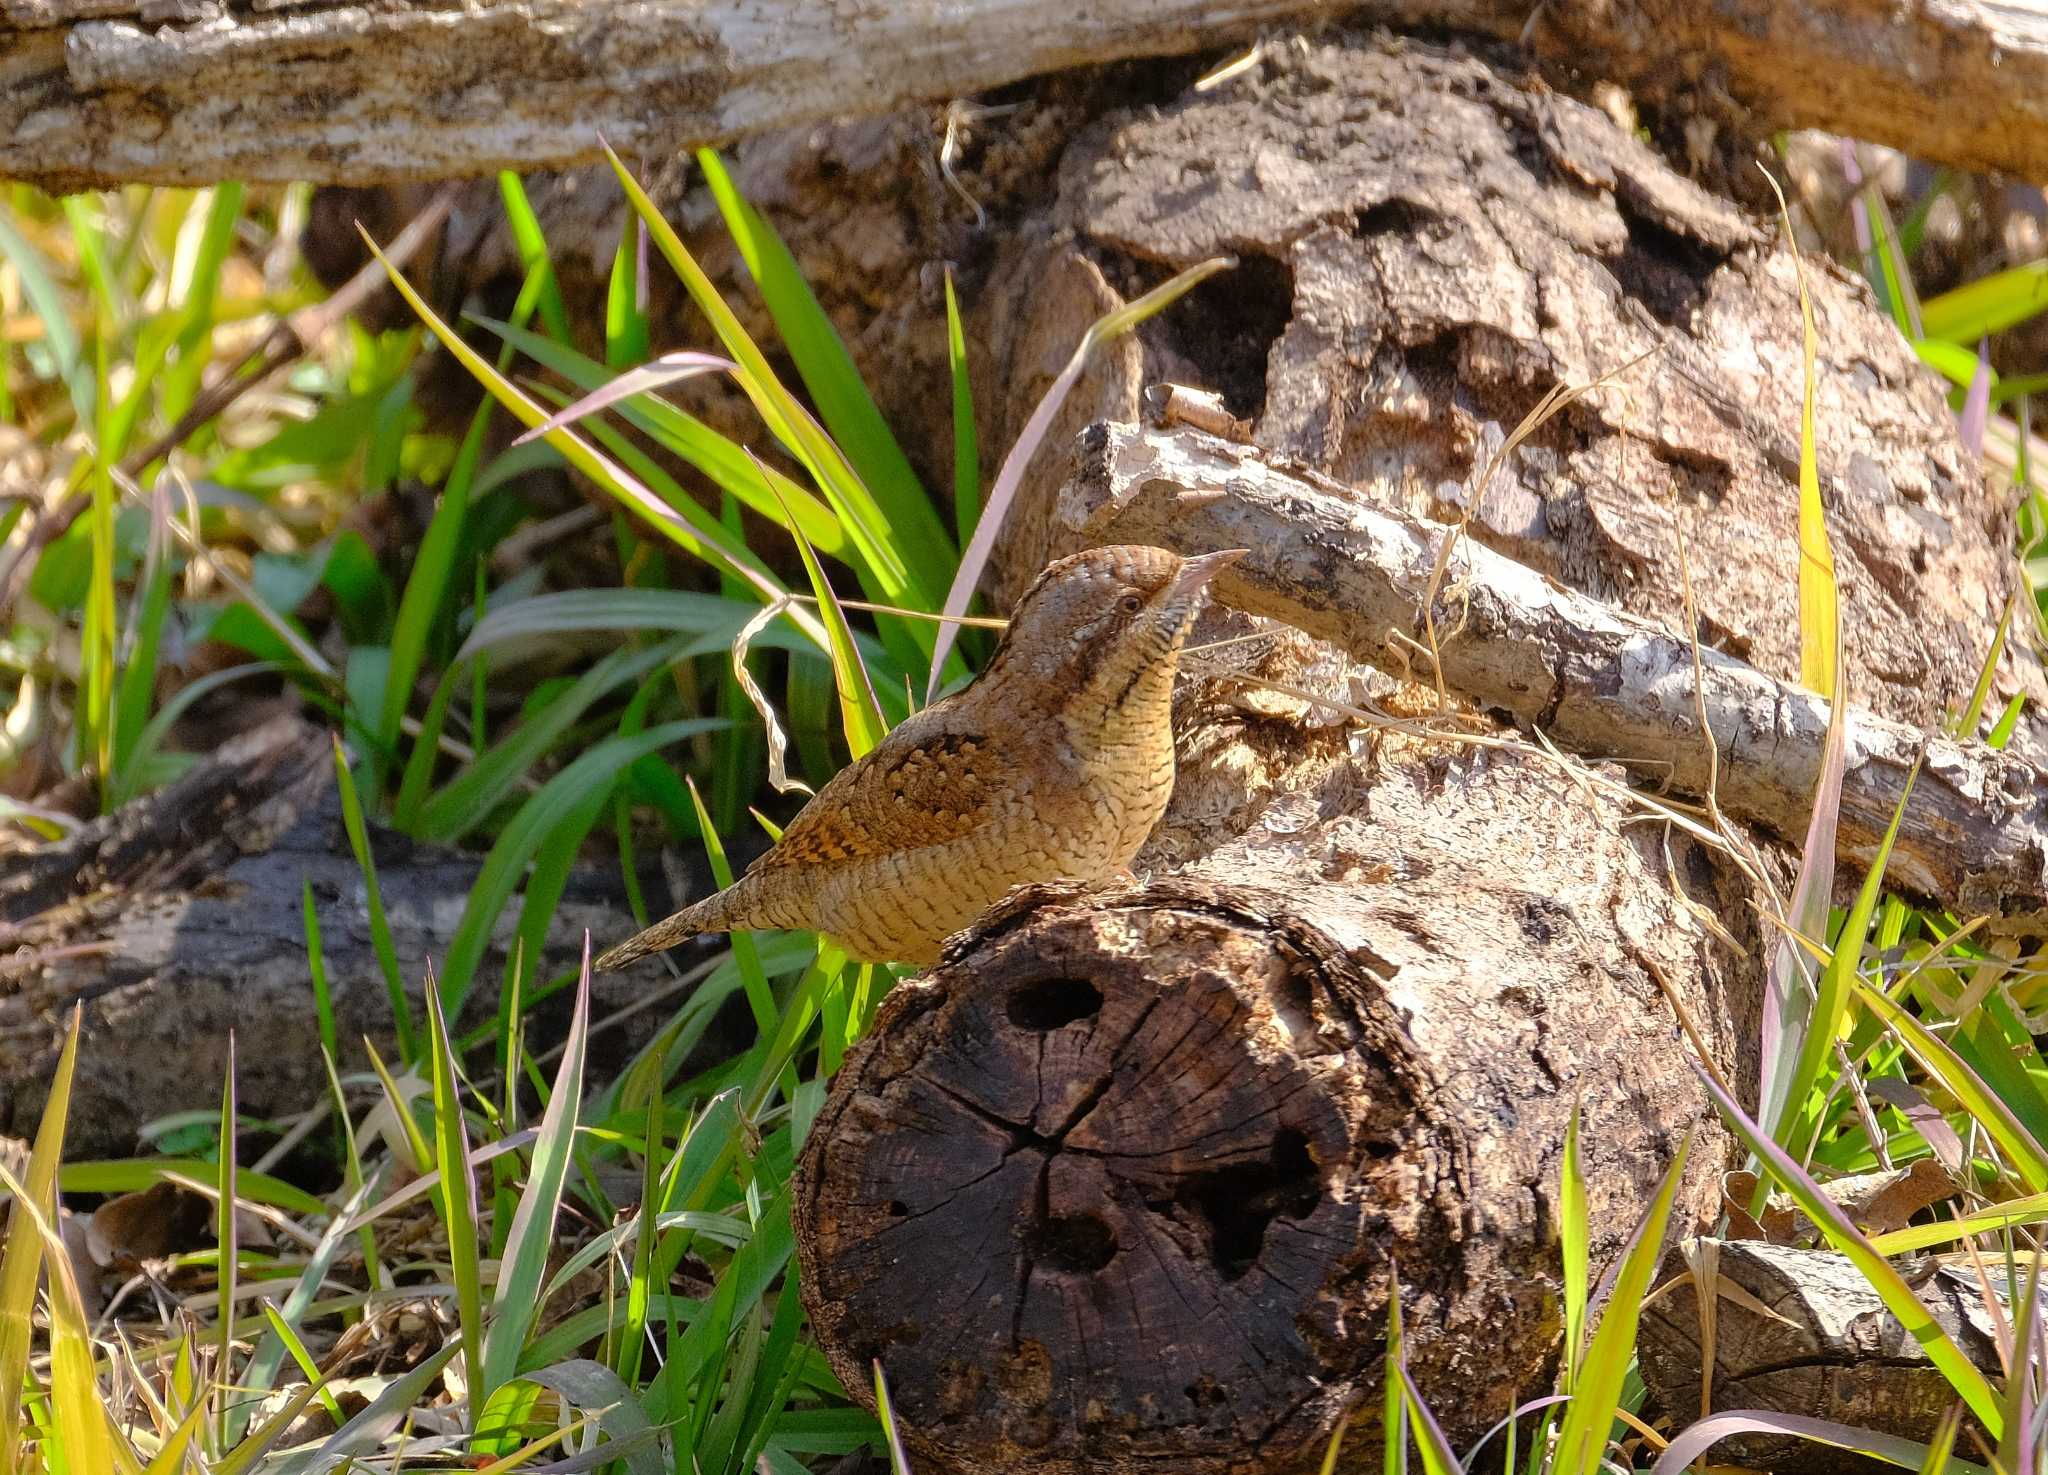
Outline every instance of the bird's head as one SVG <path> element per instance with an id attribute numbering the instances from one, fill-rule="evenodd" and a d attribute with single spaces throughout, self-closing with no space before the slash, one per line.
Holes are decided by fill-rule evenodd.
<path id="1" fill-rule="evenodd" d="M 1127 545 L 1092 549 L 1049 564 L 1022 596 L 988 674 L 1052 685 L 1054 691 L 1080 705 L 1118 708 L 1133 700 L 1162 700 L 1169 696 L 1177 659 L 1210 582 L 1221 568 L 1240 557 L 1245 550 L 1228 550 L 1187 559 L 1153 546 Z"/>

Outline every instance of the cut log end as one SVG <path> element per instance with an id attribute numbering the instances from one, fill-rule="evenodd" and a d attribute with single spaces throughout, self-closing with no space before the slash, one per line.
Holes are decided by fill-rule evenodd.
<path id="1" fill-rule="evenodd" d="M 1024 929 L 997 918 L 930 975 L 897 988 L 808 1140 L 797 1185 L 806 1301 L 834 1365 L 851 1388 L 866 1388 L 879 1358 L 907 1435 L 931 1458 L 977 1468 L 1226 1470 L 1257 1449 L 1265 1469 L 1314 1458 L 1382 1352 L 1387 1256 L 1374 1203 L 1415 1200 L 1415 1087 L 1359 963 L 1306 925 L 1238 909 L 1217 889 L 1163 898 L 1157 889 L 1129 902 L 1036 910 Z"/>

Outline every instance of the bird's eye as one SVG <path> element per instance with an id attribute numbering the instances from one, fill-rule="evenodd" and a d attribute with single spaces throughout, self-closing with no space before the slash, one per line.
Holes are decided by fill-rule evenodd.
<path id="1" fill-rule="evenodd" d="M 1119 602 L 1120 609 L 1127 614 L 1136 614 L 1143 608 L 1143 600 L 1137 594 L 1126 594 Z"/>

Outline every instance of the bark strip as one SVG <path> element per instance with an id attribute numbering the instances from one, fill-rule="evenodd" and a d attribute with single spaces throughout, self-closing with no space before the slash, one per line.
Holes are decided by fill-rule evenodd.
<path id="1" fill-rule="evenodd" d="M 1620 761 L 1646 779 L 1698 797 L 1713 783 L 1722 809 L 1795 841 L 1803 834 L 1821 762 L 1829 706 L 1820 698 L 1710 649 L 1699 650 L 1703 682 L 1696 692 L 1693 645 L 1654 623 L 1576 592 L 1468 538 L 1460 538 L 1446 565 L 1433 612 L 1446 687 L 1586 756 Z M 1067 528 L 1092 542 L 1154 542 L 1186 553 L 1239 545 L 1252 551 L 1217 580 L 1223 602 L 1289 623 L 1385 670 L 1429 679 L 1425 606 L 1448 527 L 1375 511 L 1326 478 L 1277 466 L 1259 450 L 1186 429 L 1158 430 L 1108 423 L 1091 429 L 1057 515 Z M 1844 854 L 1868 865 L 1918 758 L 1921 767 L 1887 871 L 1895 886 L 1967 913 L 1991 912 L 2013 930 L 2037 932 L 2048 924 L 2048 777 L 2016 756 L 1934 735 L 1857 710 L 1850 717 L 1839 836 Z M 1703 709 L 1718 755 L 1718 773 L 1699 726 Z"/>

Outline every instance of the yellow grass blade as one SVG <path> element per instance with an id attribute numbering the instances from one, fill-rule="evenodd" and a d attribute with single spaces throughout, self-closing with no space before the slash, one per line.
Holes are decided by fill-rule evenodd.
<path id="1" fill-rule="evenodd" d="M 21 1397 L 30 1356 L 31 1324 L 42 1257 L 40 1239 L 27 1228 L 33 1213 L 55 1218 L 57 1177 L 75 1067 L 82 1013 L 75 1006 L 26 1171 L 27 1190 L 18 1189 L 8 1222 L 4 1256 L 0 1256 L 0 1475 L 14 1475 L 20 1467 Z"/>
<path id="2" fill-rule="evenodd" d="M 1837 692 L 1838 627 L 1839 619 L 1837 582 L 1818 481 L 1815 421 L 1815 363 L 1817 355 L 1817 334 L 1801 256 L 1780 189 L 1767 173 L 1772 189 L 1778 195 L 1788 246 L 1795 266 L 1803 334 L 1802 359 L 1803 382 L 1799 470 L 1799 593 L 1802 685 L 1833 700 Z"/>

